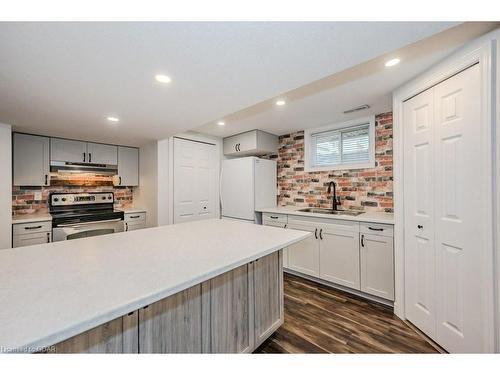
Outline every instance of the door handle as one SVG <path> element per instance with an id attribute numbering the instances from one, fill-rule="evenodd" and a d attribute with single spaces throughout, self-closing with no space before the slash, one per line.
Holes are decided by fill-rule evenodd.
<path id="1" fill-rule="evenodd" d="M 137 215 L 133 216 L 130 216 L 130 218 L 139 218 L 140 216 L 141 215 Z"/>
<path id="2" fill-rule="evenodd" d="M 89 153 L 89 163 L 91 163 L 91 153 Z"/>
<path id="3" fill-rule="evenodd" d="M 45 174 L 45 185 L 48 185 L 48 176 L 49 175 Z"/>
<path id="4" fill-rule="evenodd" d="M 122 181 L 121 176 L 119 176 L 119 185 L 121 185 Z"/>
<path id="5" fill-rule="evenodd" d="M 364 247 L 365 246 L 364 239 L 364 235 L 362 235 L 361 238 L 361 246 Z"/>
<path id="6" fill-rule="evenodd" d="M 129 223 L 125 222 L 125 231 L 128 231 L 128 224 Z"/>
<path id="7" fill-rule="evenodd" d="M 315 238 L 318 239 L 317 232 L 317 227 L 315 230 Z"/>
<path id="8" fill-rule="evenodd" d="M 419 229 L 423 229 L 423 226 L 421 225 L 417 225 L 418 230 Z"/>
<path id="9" fill-rule="evenodd" d="M 271 219 L 277 219 L 280 217 L 276 216 L 270 216 Z"/>
<path id="10" fill-rule="evenodd" d="M 321 227 L 319 234 L 320 239 L 323 240 L 322 233 L 322 229 Z"/>
<path id="11" fill-rule="evenodd" d="M 369 227 L 367 228 L 374 231 L 382 231 L 385 229 L 381 228 L 377 228 Z"/>
<path id="12" fill-rule="evenodd" d="M 285 224 L 284 226 L 285 230 L 287 228 L 287 224 Z"/>
<path id="13" fill-rule="evenodd" d="M 50 234 L 51 233 L 47 232 L 47 243 L 50 243 Z"/>
<path id="14" fill-rule="evenodd" d="M 86 154 L 84 151 L 83 156 L 83 162 L 86 162 Z"/>

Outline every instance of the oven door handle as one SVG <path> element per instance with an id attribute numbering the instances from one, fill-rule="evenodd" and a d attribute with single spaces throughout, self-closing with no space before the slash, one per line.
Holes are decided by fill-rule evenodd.
<path id="1" fill-rule="evenodd" d="M 65 224 L 59 225 L 54 228 L 56 228 L 61 227 L 59 228 L 66 227 L 79 227 L 91 224 L 98 224 L 103 223 L 116 222 L 123 221 L 123 220 L 119 218 L 120 219 L 114 219 L 97 221 L 85 222 L 80 223 L 76 224 Z"/>

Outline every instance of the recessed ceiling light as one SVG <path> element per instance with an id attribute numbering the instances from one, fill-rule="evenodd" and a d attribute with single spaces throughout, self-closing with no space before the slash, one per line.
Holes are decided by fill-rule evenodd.
<path id="1" fill-rule="evenodd" d="M 161 83 L 169 83 L 171 82 L 171 78 L 169 76 L 161 74 L 157 74 L 156 76 L 155 74 L 155 80 Z"/>
<path id="2" fill-rule="evenodd" d="M 225 124 L 225 122 L 223 121 L 219 121 L 218 120 L 217 125 L 222 126 L 226 125 Z"/>
<path id="3" fill-rule="evenodd" d="M 395 59 L 388 60 L 385 64 L 386 67 L 390 67 L 396 65 L 400 62 L 400 59 L 398 58 L 393 58 Z"/>
<path id="4" fill-rule="evenodd" d="M 119 119 L 116 117 L 110 116 L 109 115 L 106 119 L 111 122 L 115 123 L 119 122 Z"/>
<path id="5" fill-rule="evenodd" d="M 285 100 L 277 100 L 275 104 L 278 106 L 282 106 L 286 104 Z"/>

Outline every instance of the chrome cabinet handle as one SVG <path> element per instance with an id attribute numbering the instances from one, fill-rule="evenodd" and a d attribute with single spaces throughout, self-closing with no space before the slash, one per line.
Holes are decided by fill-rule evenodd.
<path id="1" fill-rule="evenodd" d="M 317 232 L 317 227 L 315 230 L 315 238 L 318 239 Z"/>
<path id="2" fill-rule="evenodd" d="M 323 240 L 322 233 L 322 229 L 321 227 L 319 234 L 320 239 Z"/>

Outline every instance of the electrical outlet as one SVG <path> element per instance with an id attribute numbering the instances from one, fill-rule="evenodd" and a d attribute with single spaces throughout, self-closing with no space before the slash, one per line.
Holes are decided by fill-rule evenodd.
<path id="1" fill-rule="evenodd" d="M 42 192 L 40 191 L 38 191 L 34 193 L 34 199 L 35 201 L 39 201 L 42 200 Z"/>

